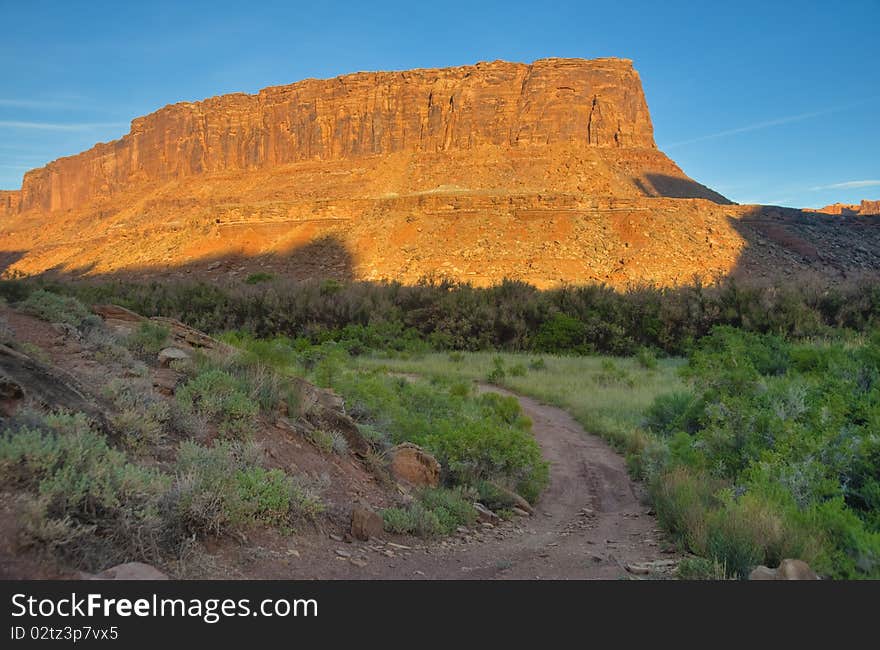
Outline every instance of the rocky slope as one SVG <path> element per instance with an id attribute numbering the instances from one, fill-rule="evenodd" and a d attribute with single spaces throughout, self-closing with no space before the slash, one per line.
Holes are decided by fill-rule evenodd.
<path id="1" fill-rule="evenodd" d="M 265 89 L 256 95 L 237 94 L 170 106 L 133 121 L 129 135 L 27 173 L 21 191 L 0 193 L 0 265 L 10 272 L 35 273 L 49 271 L 89 274 L 243 276 L 258 270 L 284 276 L 414 280 L 429 273 L 487 285 L 508 276 L 546 287 L 565 282 L 604 282 L 617 286 L 646 281 L 669 285 L 692 281 L 693 276 L 799 274 L 808 269 L 829 276 L 878 269 L 873 222 L 831 224 L 758 206 L 737 206 L 690 178 L 654 144 L 652 124 L 639 77 L 628 59 L 544 59 L 528 65 L 501 61 L 448 69 L 356 74 Z M 817 223 L 836 239 L 871 243 L 866 259 L 854 263 L 805 231 L 802 226 Z"/>

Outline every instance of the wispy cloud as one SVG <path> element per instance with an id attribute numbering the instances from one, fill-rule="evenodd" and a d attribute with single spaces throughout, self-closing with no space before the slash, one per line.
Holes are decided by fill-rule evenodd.
<path id="1" fill-rule="evenodd" d="M 854 180 L 809 188 L 812 191 L 816 191 L 838 189 L 853 189 L 867 187 L 880 186 L 880 180 Z"/>
<path id="2" fill-rule="evenodd" d="M 822 110 L 790 115 L 721 131 L 665 145 L 664 150 L 695 143 L 726 137 L 739 134 L 807 120 L 856 107 L 877 99 L 872 98 L 843 105 L 827 108 Z"/>
<path id="3" fill-rule="evenodd" d="M 39 109 L 70 108 L 74 107 L 70 103 L 54 100 L 13 99 L 7 98 L 0 98 L 0 107 L 28 108 Z"/>
<path id="4" fill-rule="evenodd" d="M 33 122 L 29 121 L 4 121 L 0 120 L 0 128 L 15 129 L 47 130 L 52 131 L 84 131 L 107 128 L 112 128 L 127 127 L 128 123 L 116 122 L 82 123 Z"/>

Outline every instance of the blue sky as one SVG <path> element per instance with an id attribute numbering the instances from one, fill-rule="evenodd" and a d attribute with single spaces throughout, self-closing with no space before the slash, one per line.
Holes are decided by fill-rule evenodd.
<path id="1" fill-rule="evenodd" d="M 131 119 L 170 103 L 237 91 L 254 92 L 263 87 L 357 71 L 452 66 L 497 59 L 529 62 L 539 57 L 632 57 L 644 83 L 658 143 L 688 174 L 737 201 L 810 206 L 880 197 L 880 59 L 876 41 L 880 17 L 880 0 L 825 2 L 562 2 L 268 2 L 139 2 L 0 0 L 3 34 L 0 47 L 0 188 L 17 189 L 25 170 L 125 134 Z"/>

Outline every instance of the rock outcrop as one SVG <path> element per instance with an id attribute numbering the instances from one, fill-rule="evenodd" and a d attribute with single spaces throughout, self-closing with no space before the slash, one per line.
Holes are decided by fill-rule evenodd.
<path id="1" fill-rule="evenodd" d="M 353 509 L 351 519 L 351 535 L 356 539 L 365 541 L 382 536 L 384 526 L 382 517 L 371 508 L 363 505 L 356 505 Z"/>
<path id="2" fill-rule="evenodd" d="M 438 487 L 442 468 L 439 463 L 433 456 L 417 445 L 410 443 L 402 443 L 392 448 L 388 453 L 390 461 L 389 468 L 392 475 L 396 480 L 418 487 Z"/>
<path id="3" fill-rule="evenodd" d="M 763 565 L 759 565 L 752 570 L 749 576 L 749 580 L 818 580 L 819 578 L 806 562 L 798 559 L 784 559 L 776 569 L 772 569 Z"/>
<path id="4" fill-rule="evenodd" d="M 579 144 L 601 147 L 654 149 L 653 130 L 640 79 L 628 59 L 571 60 L 547 59 L 528 65 L 499 61 L 455 68 L 352 74 L 328 80 L 308 80 L 290 85 L 266 88 L 255 95 L 231 94 L 193 103 L 178 103 L 133 121 L 130 133 L 117 141 L 99 144 L 82 154 L 59 159 L 25 175 L 18 209 L 52 211 L 77 208 L 94 199 L 112 197 L 129 186 L 208 173 L 259 169 L 308 160 L 329 161 L 403 152 L 424 153 L 472 149 L 484 144 L 497 146 Z"/>
<path id="5" fill-rule="evenodd" d="M 850 204 L 836 203 L 814 210 L 817 212 L 828 214 L 844 216 L 857 216 L 880 215 L 880 200 L 863 200 L 858 204 Z"/>

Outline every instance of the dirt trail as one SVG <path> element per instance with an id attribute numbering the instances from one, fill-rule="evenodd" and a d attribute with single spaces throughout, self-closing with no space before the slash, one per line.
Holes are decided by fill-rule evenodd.
<path id="1" fill-rule="evenodd" d="M 393 558 L 370 554 L 367 565 L 356 571 L 347 562 L 321 563 L 314 577 L 354 578 L 501 579 L 615 579 L 629 574 L 623 567 L 627 564 L 671 559 L 655 519 L 639 498 L 639 487 L 628 476 L 623 459 L 602 440 L 588 433 L 565 411 L 493 386 L 481 385 L 479 389 L 517 397 L 525 414 L 533 421 L 533 431 L 550 466 L 550 484 L 535 507 L 535 515 L 491 529 L 481 527 L 479 535 L 462 535 L 471 539 L 462 543 L 441 542 L 427 547 L 396 552 Z M 352 545 L 340 544 L 340 548 L 356 552 Z"/>

